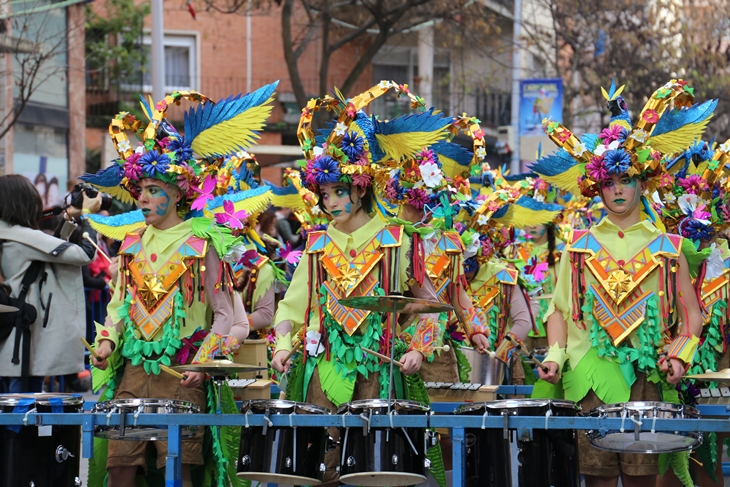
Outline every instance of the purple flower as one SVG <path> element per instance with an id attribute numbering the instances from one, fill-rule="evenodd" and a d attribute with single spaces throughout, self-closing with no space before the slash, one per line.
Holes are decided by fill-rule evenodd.
<path id="1" fill-rule="evenodd" d="M 591 158 L 591 162 L 586 165 L 586 173 L 588 177 L 595 181 L 600 181 L 604 180 L 608 178 L 608 173 L 604 164 L 604 160 L 602 156 L 595 156 Z"/>
<path id="2" fill-rule="evenodd" d="M 699 195 L 701 192 L 709 190 L 709 187 L 706 181 L 698 175 L 694 174 L 678 181 L 679 186 L 681 186 L 687 193 L 692 194 Z"/>
<path id="3" fill-rule="evenodd" d="M 372 176 L 367 174 L 352 174 L 352 184 L 361 187 L 367 187 L 371 185 L 372 181 Z"/>
<path id="4" fill-rule="evenodd" d="M 361 157 L 363 149 L 363 139 L 360 135 L 353 131 L 346 132 L 340 144 L 341 150 L 347 155 L 350 160 L 355 161 Z"/>
<path id="5" fill-rule="evenodd" d="M 168 151 L 176 153 L 176 160 L 179 162 L 187 161 L 193 158 L 193 152 L 191 148 L 190 143 L 186 140 L 184 136 L 170 138 L 167 148 Z"/>
<path id="6" fill-rule="evenodd" d="M 320 185 L 337 182 L 341 175 L 338 163 L 336 160 L 329 156 L 325 155 L 318 158 L 313 161 L 312 171 L 317 184 Z"/>
<path id="7" fill-rule="evenodd" d="M 614 125 L 604 129 L 599 135 L 599 137 L 603 142 L 606 146 L 607 145 L 616 140 L 625 139 L 625 129 L 619 125 Z"/>
<path id="8" fill-rule="evenodd" d="M 156 177 L 165 174 L 170 164 L 170 158 L 165 154 L 160 154 L 155 149 L 144 154 L 139 161 L 142 166 L 144 173 L 150 177 Z"/>
<path id="9" fill-rule="evenodd" d="M 419 188 L 413 188 L 415 189 L 408 190 L 406 200 L 407 203 L 411 205 L 415 208 L 419 210 L 423 209 L 426 204 L 430 201 L 430 197 L 428 195 L 423 189 Z"/>
<path id="10" fill-rule="evenodd" d="M 616 149 L 608 151 L 603 155 L 604 165 L 608 174 L 622 175 L 627 173 L 631 163 L 630 155 L 624 149 Z"/>
<path id="11" fill-rule="evenodd" d="M 129 156 L 126 160 L 124 164 L 124 174 L 129 180 L 134 181 L 138 181 L 142 174 L 142 167 L 138 162 L 142 155 L 136 152 Z"/>

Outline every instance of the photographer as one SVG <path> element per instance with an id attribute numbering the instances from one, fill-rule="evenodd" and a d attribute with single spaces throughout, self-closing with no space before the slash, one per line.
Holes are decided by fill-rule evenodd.
<path id="1" fill-rule="evenodd" d="M 48 375 L 63 375 L 77 373 L 83 370 L 83 346 L 78 338 L 85 335 L 84 300 L 81 266 L 89 264 L 94 259 L 95 249 L 91 242 L 80 236 L 86 233 L 96 241 L 96 233 L 82 216 L 100 210 L 102 194 L 90 199 L 82 189 L 80 197 L 67 208 L 58 235 L 70 236 L 75 228 L 78 241 L 74 243 L 48 235 L 38 229 L 43 206 L 41 197 L 31 181 L 20 175 L 0 176 L 0 270 L 14 299 L 20 294 L 22 280 L 34 262 L 40 262 L 40 274 L 29 286 L 22 312 L 0 314 L 0 335 L 6 338 L 0 342 L 0 392 L 42 392 L 44 377 Z"/>

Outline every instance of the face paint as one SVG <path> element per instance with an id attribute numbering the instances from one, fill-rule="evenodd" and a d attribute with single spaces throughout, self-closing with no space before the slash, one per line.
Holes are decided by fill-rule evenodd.
<path id="1" fill-rule="evenodd" d="M 163 203 L 157 205 L 156 208 L 156 214 L 159 216 L 163 216 L 166 214 L 169 207 L 170 200 L 170 196 L 163 190 L 161 190 L 161 196 L 164 196 L 165 199 Z"/>
<path id="2" fill-rule="evenodd" d="M 325 208 L 335 221 L 342 223 L 350 219 L 354 214 L 353 209 L 357 210 L 357 204 L 354 205 L 351 197 L 351 192 L 347 185 L 340 183 L 333 183 L 320 186 L 320 194 L 322 202 Z"/>
<path id="3" fill-rule="evenodd" d="M 626 175 L 612 175 L 611 178 L 606 180 L 601 183 L 601 197 L 607 210 L 615 214 L 624 214 L 631 210 L 638 202 L 639 191 L 637 178 L 633 178 Z"/>

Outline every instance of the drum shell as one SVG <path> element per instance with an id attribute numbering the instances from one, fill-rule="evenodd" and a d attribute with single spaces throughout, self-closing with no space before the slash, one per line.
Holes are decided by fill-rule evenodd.
<path id="1" fill-rule="evenodd" d="M 92 409 L 92 413 L 103 413 L 148 414 L 157 414 L 162 415 L 173 413 L 197 414 L 200 410 L 199 406 L 193 402 L 169 399 L 155 398 L 130 398 L 128 399 L 115 399 L 108 401 L 98 402 Z M 108 426 L 104 424 L 94 424 L 94 436 L 111 440 L 150 441 L 166 440 L 168 435 L 168 429 L 166 425 L 156 426 L 135 426 L 133 422 L 127 422 L 124 429 L 125 435 L 120 437 L 120 426 Z M 189 438 L 195 436 L 198 432 L 198 426 L 182 425 L 181 430 L 182 438 Z"/>
<path id="2" fill-rule="evenodd" d="M 504 486 L 535 487 L 578 487 L 580 483 L 577 430 L 546 430 L 536 429 L 520 431 L 509 430 L 508 438 L 504 438 L 504 429 L 466 429 L 466 486 L 485 486 L 494 487 Z M 504 414 L 512 416 L 544 416 L 549 410 L 553 416 L 565 416 L 572 417 L 577 415 L 575 404 L 569 401 L 527 400 L 514 400 L 478 403 L 458 408 L 456 414 L 500 416 Z"/>
<path id="3" fill-rule="evenodd" d="M 504 381 L 506 364 L 496 357 L 493 357 L 488 354 L 478 356 L 480 357 L 480 376 L 478 382 L 484 385 L 501 385 Z"/>
<path id="4" fill-rule="evenodd" d="M 324 472 L 321 468 L 324 464 L 325 449 L 328 437 L 326 427 L 297 427 L 295 436 L 295 429 L 290 427 L 267 427 L 264 435 L 264 426 L 253 426 L 248 428 L 242 428 L 237 470 L 238 477 L 267 482 L 299 479 L 303 481 L 308 479 L 313 484 L 320 483 Z M 268 406 L 269 414 L 329 414 L 329 410 L 311 404 L 272 400 L 262 400 L 245 403 L 241 411 L 244 414 L 249 411 L 256 414 L 265 414 Z M 295 460 L 294 449 L 296 449 L 296 464 Z"/>
<path id="5" fill-rule="evenodd" d="M 422 428 L 381 428 L 371 427 L 368 433 L 364 434 L 363 428 L 355 427 L 348 431 L 341 427 L 340 434 L 341 447 L 344 447 L 343 461 L 340 466 L 340 478 L 344 483 L 348 475 L 360 474 L 365 476 L 372 475 L 373 484 L 359 477 L 358 485 L 384 485 L 377 480 L 378 475 L 394 474 L 395 479 L 399 474 L 426 477 L 426 430 Z M 347 412 L 357 415 L 387 415 L 387 400 L 363 400 L 344 404 L 338 411 L 338 415 Z M 394 407 L 398 415 L 421 415 L 428 414 L 430 409 L 422 404 L 411 401 L 394 401 Z M 412 449 L 411 443 L 418 450 L 416 455 Z"/>
<path id="6" fill-rule="evenodd" d="M 77 485 L 76 480 L 79 476 L 81 433 L 81 427 L 68 425 L 52 425 L 50 436 L 38 436 L 38 427 L 34 425 L 21 426 L 18 434 L 4 425 L 0 425 L 0 461 L 6 465 L 0 468 L 0 487 L 13 487 L 33 485 L 37 487 L 73 487 Z M 83 399 L 79 397 L 64 396 L 67 403 L 63 405 L 63 413 L 83 413 Z M 53 412 L 50 405 L 41 400 L 34 405 L 38 412 Z M 58 448 L 66 448 L 70 454 L 66 460 L 57 461 L 56 455 Z M 1 413 L 12 413 L 15 405 L 11 404 L 0 404 Z"/>

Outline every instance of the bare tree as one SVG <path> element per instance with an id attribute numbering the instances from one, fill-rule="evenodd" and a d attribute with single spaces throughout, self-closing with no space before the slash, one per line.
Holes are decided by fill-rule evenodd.
<path id="1" fill-rule="evenodd" d="M 84 29 L 83 15 L 79 20 L 65 19 L 59 21 L 58 11 L 50 2 L 38 0 L 23 2 L 12 2 L 12 12 L 9 4 L 5 3 L 0 20 L 2 24 L 0 36 L 0 45 L 4 54 L 4 63 L 0 63 L 0 85 L 12 89 L 12 101 L 5 99 L 12 106 L 5 106 L 0 119 L 0 138 L 4 137 L 17 121 L 28 104 L 45 84 L 51 82 L 55 79 L 65 83 L 69 68 L 68 55 L 71 39 L 80 38 L 83 42 L 83 36 L 72 36 L 73 33 Z"/>

